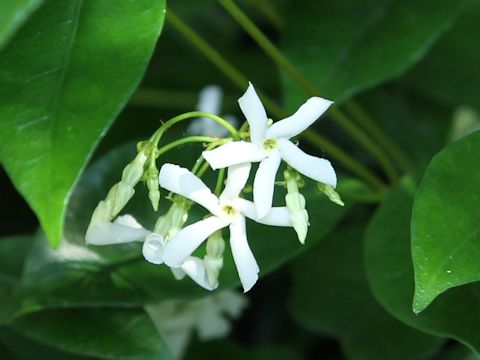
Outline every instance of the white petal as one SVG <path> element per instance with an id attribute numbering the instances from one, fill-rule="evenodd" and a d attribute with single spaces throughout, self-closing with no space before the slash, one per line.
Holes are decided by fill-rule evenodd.
<path id="1" fill-rule="evenodd" d="M 255 206 L 253 202 L 243 199 L 238 199 L 240 205 L 242 213 L 247 217 L 259 223 L 272 226 L 293 227 L 287 207 L 272 207 L 265 217 L 259 218 L 256 213 Z"/>
<path id="2" fill-rule="evenodd" d="M 211 212 L 217 208 L 218 204 L 218 199 L 202 181 L 195 175 L 188 170 L 177 165 L 165 163 L 161 168 L 159 178 L 160 186 L 172 192 L 183 196 L 201 205 Z"/>
<path id="3" fill-rule="evenodd" d="M 204 288 L 208 290 L 213 290 L 209 283 L 205 267 L 203 261 L 197 257 L 189 256 L 182 264 L 180 267 L 187 275 L 199 285 Z"/>
<path id="4" fill-rule="evenodd" d="M 247 241 L 245 219 L 243 216 L 239 216 L 230 226 L 230 244 L 234 261 L 245 293 L 251 289 L 258 279 L 259 268 Z"/>
<path id="5" fill-rule="evenodd" d="M 143 229 L 143 227 L 133 216 L 129 214 L 125 214 L 125 215 L 118 216 L 114 221 L 114 223 L 130 227 L 136 229 Z"/>
<path id="6" fill-rule="evenodd" d="M 86 243 L 94 245 L 105 245 L 125 243 L 136 241 L 142 241 L 151 233 L 140 226 L 140 228 L 123 225 L 117 223 L 105 222 L 101 223 L 98 223 L 88 229 L 86 236 Z"/>
<path id="7" fill-rule="evenodd" d="M 254 180 L 253 195 L 257 214 L 259 218 L 264 217 L 270 210 L 272 206 L 273 197 L 276 174 L 281 161 L 280 155 L 276 152 L 261 161 Z"/>
<path id="8" fill-rule="evenodd" d="M 208 85 L 201 90 L 199 94 L 199 100 L 197 104 L 197 109 L 202 112 L 212 113 L 216 115 L 220 114 L 220 109 L 223 95 L 220 87 L 215 85 Z"/>
<path id="9" fill-rule="evenodd" d="M 246 91 L 242 97 L 238 101 L 240 107 L 245 117 L 249 124 L 250 130 L 250 135 L 252 143 L 260 145 L 265 137 L 265 132 L 267 128 L 267 122 L 268 120 L 265 109 L 252 84 L 250 82 Z"/>
<path id="10" fill-rule="evenodd" d="M 228 172 L 225 187 L 220 197 L 221 200 L 229 199 L 230 200 L 237 198 L 242 190 L 245 186 L 248 180 L 250 172 L 251 167 L 251 163 L 241 163 L 243 164 L 234 165 L 228 168 Z"/>
<path id="11" fill-rule="evenodd" d="M 255 145 L 249 142 L 241 141 L 237 141 L 228 143 L 209 151 L 205 151 L 201 154 L 214 170 L 231 166 L 247 162 L 256 162 L 260 161 L 265 157 L 262 151 Z"/>
<path id="12" fill-rule="evenodd" d="M 279 141 L 280 152 L 282 157 L 286 162 L 300 173 L 317 181 L 336 187 L 336 174 L 331 164 L 328 160 L 309 155 L 305 153 L 290 141 L 281 138 Z"/>
<path id="13" fill-rule="evenodd" d="M 228 221 L 217 217 L 210 217 L 208 218 L 197 222 L 184 228 L 165 245 L 164 249 L 163 260 L 168 266 L 175 267 L 179 267 L 187 257 L 191 255 L 196 248 L 209 236 L 214 232 L 228 225 Z"/>
<path id="14" fill-rule="evenodd" d="M 301 133 L 317 120 L 334 102 L 318 97 L 312 97 L 305 102 L 293 115 L 277 122 L 276 122 L 267 130 L 266 135 L 267 138 L 291 138 Z"/>
<path id="15" fill-rule="evenodd" d="M 163 263 L 163 251 L 165 240 L 161 235 L 155 233 L 151 233 L 146 239 L 143 245 L 142 252 L 145 259 L 150 262 L 157 265 Z"/>

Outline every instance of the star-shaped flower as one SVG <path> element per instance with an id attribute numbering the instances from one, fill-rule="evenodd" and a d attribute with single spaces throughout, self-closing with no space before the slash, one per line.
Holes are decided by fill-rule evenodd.
<path id="1" fill-rule="evenodd" d="M 160 185 L 171 192 L 181 195 L 197 203 L 207 209 L 213 215 L 205 219 L 201 220 L 182 229 L 168 242 L 164 249 L 163 260 L 169 266 L 176 267 L 192 254 L 208 236 L 222 228 L 229 227 L 230 233 L 230 245 L 239 276 L 245 292 L 251 289 L 257 280 L 259 268 L 247 241 L 245 216 L 264 224 L 278 226 L 292 226 L 288 211 L 286 207 L 271 208 L 270 212 L 260 220 L 257 216 L 252 202 L 239 197 L 241 191 L 248 180 L 251 164 L 245 163 L 229 167 L 225 188 L 218 199 L 201 180 L 187 169 L 171 164 L 164 164 L 160 171 Z"/>
<path id="2" fill-rule="evenodd" d="M 315 180 L 336 187 L 336 173 L 328 160 L 306 154 L 293 143 L 289 139 L 301 133 L 317 120 L 331 105 L 331 101 L 318 97 L 313 97 L 309 99 L 292 115 L 269 126 L 265 109 L 251 82 L 246 92 L 238 101 L 241 109 L 249 124 L 251 142 L 240 141 L 230 142 L 212 150 L 203 152 L 204 157 L 213 169 L 223 168 L 242 163 L 261 162 L 255 177 L 253 193 L 255 206 L 259 219 L 267 214 L 272 205 L 275 177 L 282 159 L 286 161 L 290 166 L 302 174 Z"/>
<path id="3" fill-rule="evenodd" d="M 96 245 L 106 245 L 126 243 L 138 241 L 143 243 L 143 254 L 146 260 L 157 265 L 163 263 L 163 254 L 166 241 L 161 235 L 145 229 L 133 216 L 127 214 L 118 217 L 114 222 L 105 222 L 97 223 L 89 229 L 86 235 L 86 240 L 87 244 Z M 171 269 L 174 275 L 177 279 L 181 279 L 186 274 L 199 285 L 208 290 L 213 290 L 208 280 L 207 273 L 202 259 L 188 255 L 181 264 Z"/>

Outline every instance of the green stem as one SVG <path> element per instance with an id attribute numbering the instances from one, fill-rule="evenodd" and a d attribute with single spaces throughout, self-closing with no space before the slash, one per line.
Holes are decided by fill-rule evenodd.
<path id="1" fill-rule="evenodd" d="M 185 137 L 178 140 L 172 142 L 160 148 L 158 152 L 157 153 L 157 158 L 163 154 L 179 146 L 186 144 L 198 142 L 206 143 L 210 143 L 219 139 L 217 138 L 210 137 L 204 136 L 188 136 L 190 137 Z"/>
<path id="2" fill-rule="evenodd" d="M 268 55 L 282 68 L 289 74 L 289 76 L 301 86 L 307 94 L 314 96 L 320 96 L 320 91 L 301 74 L 298 70 L 278 49 L 247 16 L 232 0 L 217 0 L 257 43 L 264 51 Z M 384 169 L 387 176 L 392 181 L 397 180 L 397 174 L 394 167 L 389 158 L 385 155 L 380 147 L 367 136 L 342 112 L 337 107 L 333 107 L 329 113 L 334 120 L 361 145 L 377 159 Z M 376 133 L 383 138 L 387 137 L 382 133 L 380 129 L 376 129 Z M 392 143 L 388 140 L 382 142 L 382 144 L 387 142 Z"/>
<path id="3" fill-rule="evenodd" d="M 204 40 L 200 37 L 170 9 L 167 11 L 167 21 L 175 27 L 194 46 L 235 84 L 242 90 L 246 88 L 248 82 L 246 78 L 239 72 L 224 58 Z M 319 136 L 312 140 L 312 134 L 316 135 L 312 130 L 304 132 L 306 140 L 321 149 L 328 149 L 330 155 L 354 174 L 362 178 L 370 184 L 382 184 L 381 180 L 377 178 L 365 167 L 361 163 L 350 157 L 340 149 L 332 144 L 326 139 Z M 284 117 L 285 113 L 277 104 L 264 94 L 259 93 L 259 95 L 266 106 L 273 115 L 278 118 Z M 372 176 L 376 180 L 372 182 Z"/>
<path id="4" fill-rule="evenodd" d="M 219 196 L 223 186 L 225 175 L 225 168 L 221 168 L 219 171 L 217 179 L 217 181 L 215 189 L 215 195 Z"/>
<path id="5" fill-rule="evenodd" d="M 395 143 L 379 129 L 373 120 L 358 103 L 352 100 L 348 100 L 343 104 L 347 110 L 351 114 L 362 124 L 364 129 L 370 134 L 370 136 L 382 146 L 403 171 L 408 172 L 414 171 L 415 166 Z"/>
<path id="6" fill-rule="evenodd" d="M 228 130 L 234 139 L 238 139 L 239 137 L 238 131 L 226 120 L 216 115 L 209 113 L 198 111 L 193 111 L 182 114 L 172 118 L 167 121 L 152 135 L 151 140 L 155 147 L 157 147 L 159 142 L 165 131 L 174 125 L 182 121 L 193 118 L 198 118 L 205 117 L 209 118 L 213 120 Z"/>
<path id="7" fill-rule="evenodd" d="M 385 186 L 382 181 L 375 176 L 371 171 L 328 140 L 320 135 L 311 130 L 308 130 L 303 133 L 303 138 L 310 143 L 323 150 L 330 155 L 335 154 L 334 158 L 338 161 L 348 170 L 362 179 L 372 187 L 378 190 L 384 190 Z"/>

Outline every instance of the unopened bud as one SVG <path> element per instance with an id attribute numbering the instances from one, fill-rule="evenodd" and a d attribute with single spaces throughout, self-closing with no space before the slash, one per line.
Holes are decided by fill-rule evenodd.
<path id="1" fill-rule="evenodd" d="M 221 231 L 217 231 L 210 236 L 207 241 L 206 250 L 206 254 L 204 258 L 204 263 L 207 274 L 208 280 L 211 287 L 214 288 L 218 286 L 218 280 L 219 274 L 223 266 L 223 254 L 225 247 L 225 242 L 222 236 Z"/>
<path id="2" fill-rule="evenodd" d="M 191 202 L 188 200 L 180 196 L 175 196 L 172 201 L 173 201 L 172 205 L 165 215 L 159 217 L 156 223 L 154 228 L 154 232 L 162 235 L 165 239 L 167 241 L 177 234 L 181 229 L 185 223 L 188 217 L 188 212 L 191 206 Z"/>
<path id="3" fill-rule="evenodd" d="M 146 154 L 143 152 L 139 152 L 134 160 L 125 167 L 122 173 L 122 179 L 121 181 L 133 187 L 139 182 L 144 172 L 144 166 L 146 162 L 147 158 Z"/>
<path id="4" fill-rule="evenodd" d="M 285 197 L 286 205 L 289 212 L 290 218 L 295 231 L 301 244 L 304 244 L 308 232 L 309 218 L 306 208 L 306 201 L 304 196 L 299 191 L 299 183 L 301 180 L 300 176 L 295 172 L 291 170 L 285 170 L 284 175 L 288 193 Z"/>
<path id="5" fill-rule="evenodd" d="M 330 200 L 331 201 L 341 206 L 344 206 L 344 204 L 340 197 L 340 195 L 334 190 L 332 186 L 325 184 L 321 183 L 317 183 L 317 186 L 318 190 L 325 194 Z"/>
<path id="6" fill-rule="evenodd" d="M 89 229 L 93 226 L 99 223 L 111 221 L 112 220 L 111 215 L 110 216 L 112 210 L 110 204 L 105 201 L 100 201 L 93 213 L 88 228 Z"/>

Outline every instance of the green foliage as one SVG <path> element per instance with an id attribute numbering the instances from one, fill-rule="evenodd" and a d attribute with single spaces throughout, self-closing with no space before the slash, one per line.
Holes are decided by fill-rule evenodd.
<path id="1" fill-rule="evenodd" d="M 476 0 L 469 0 L 463 10 L 462 14 L 448 33 L 434 45 L 426 57 L 409 73 L 403 81 L 413 89 L 445 104 L 456 106 L 461 105 L 469 105 L 480 109 L 480 100 L 478 96 L 480 89 L 480 69 L 478 65 L 480 61 L 480 49 L 478 45 L 478 38 L 474 34 L 480 33 L 480 2 Z"/>
<path id="2" fill-rule="evenodd" d="M 11 302 L 11 312 L 17 314 L 26 313 L 47 308 L 101 305 L 110 306 L 132 306 L 169 299 L 205 296 L 207 292 L 188 279 L 181 281 L 175 280 L 169 268 L 163 265 L 158 266 L 148 263 L 141 254 L 141 244 L 137 243 L 109 246 L 85 246 L 85 233 L 93 210 L 99 200 L 104 197 L 111 185 L 117 180 L 121 170 L 134 156 L 135 147 L 132 142 L 112 151 L 97 161 L 84 175 L 71 199 L 63 242 L 57 251 L 51 249 L 42 237 L 38 238 L 28 256 L 22 281 Z M 294 231 L 290 229 L 274 228 L 248 222 L 247 227 L 251 246 L 263 274 L 270 272 L 326 235 L 337 223 L 348 210 L 333 204 L 316 190 L 312 184 L 307 196 L 313 206 L 309 206 L 311 224 L 305 246 L 299 244 Z M 137 187 L 137 194 L 125 212 L 132 214 L 147 228 L 152 228 L 158 215 L 148 205 L 147 188 L 140 183 Z M 224 267 L 220 276 L 220 288 L 228 288 L 239 285 L 239 281 L 229 247 L 227 247 Z M 162 160 L 178 163 L 178 152 Z M 190 222 L 195 221 L 204 214 L 197 211 L 190 215 Z M 169 201 L 162 198 L 160 214 L 166 211 Z M 184 162 L 188 155 L 183 154 Z"/>
<path id="3" fill-rule="evenodd" d="M 27 315 L 18 319 L 11 325 L 14 330 L 27 337 L 57 349 L 89 356 L 96 356 L 105 359 L 149 359 L 162 360 L 170 358 L 152 322 L 143 309 L 61 309 L 44 311 Z"/>
<path id="4" fill-rule="evenodd" d="M 478 132 L 447 147 L 434 158 L 428 168 L 415 197 L 412 219 L 412 252 L 416 287 L 413 308 L 416 313 L 425 309 L 439 294 L 453 287 L 480 280 L 480 267 L 479 263 L 480 251 L 478 246 L 480 242 L 479 223 L 477 212 L 480 205 L 480 198 L 477 191 L 480 180 L 480 174 L 474 170 L 480 168 L 480 133 Z"/>
<path id="5" fill-rule="evenodd" d="M 362 90 L 399 75 L 422 57 L 435 40 L 447 27 L 460 8 L 462 1 L 448 0 L 439 2 L 434 0 L 410 0 L 406 1 L 390 0 L 338 1 L 333 0 L 322 2 L 321 6 L 316 2 L 306 2 L 299 6 L 295 2 L 285 11 L 288 31 L 283 33 L 282 48 L 292 63 L 296 65 L 306 78 L 316 86 L 323 96 L 340 101 Z M 287 103 L 293 108 L 303 101 L 304 94 L 298 91 L 292 80 L 284 76 Z"/>
<path id="6" fill-rule="evenodd" d="M 369 289 L 363 264 L 363 236 L 366 217 L 363 211 L 355 211 L 344 223 L 350 225 L 341 227 L 328 236 L 307 253 L 297 258 L 291 265 L 294 281 L 289 303 L 290 311 L 296 321 L 310 331 L 319 335 L 328 335 L 340 338 L 344 353 L 352 360 L 399 359 L 423 359 L 439 346 L 441 340 L 424 334 L 405 325 L 386 312 L 375 300 Z"/>
<path id="7" fill-rule="evenodd" d="M 419 314 L 414 314 L 411 307 L 414 290 L 414 279 L 410 248 L 410 223 L 413 201 L 413 197 L 416 185 L 411 178 L 406 178 L 403 183 L 391 192 L 375 214 L 367 230 L 365 238 L 365 262 L 369 282 L 375 296 L 385 309 L 400 320 L 413 327 L 437 336 L 453 338 L 465 344 L 477 352 L 480 350 L 480 342 L 476 333 L 478 326 L 480 310 L 480 288 L 478 284 L 474 284 L 458 287 L 450 290 L 440 297 L 425 310 Z"/>
<path id="8" fill-rule="evenodd" d="M 55 247 L 60 243 L 64 213 L 72 188 L 95 146 L 124 105 L 140 81 L 162 26 L 165 0 L 145 0 L 133 2 L 114 1 L 116 2 L 68 0 L 59 3 L 47 2 L 28 22 L 3 51 L 0 58 L 0 159 L 15 185 L 29 203 L 37 215 L 50 243 Z"/>
<path id="9" fill-rule="evenodd" d="M 44 0 L 3 0 L 0 4 L 0 49 L 6 44 L 17 30 L 26 20 L 41 4 Z"/>

